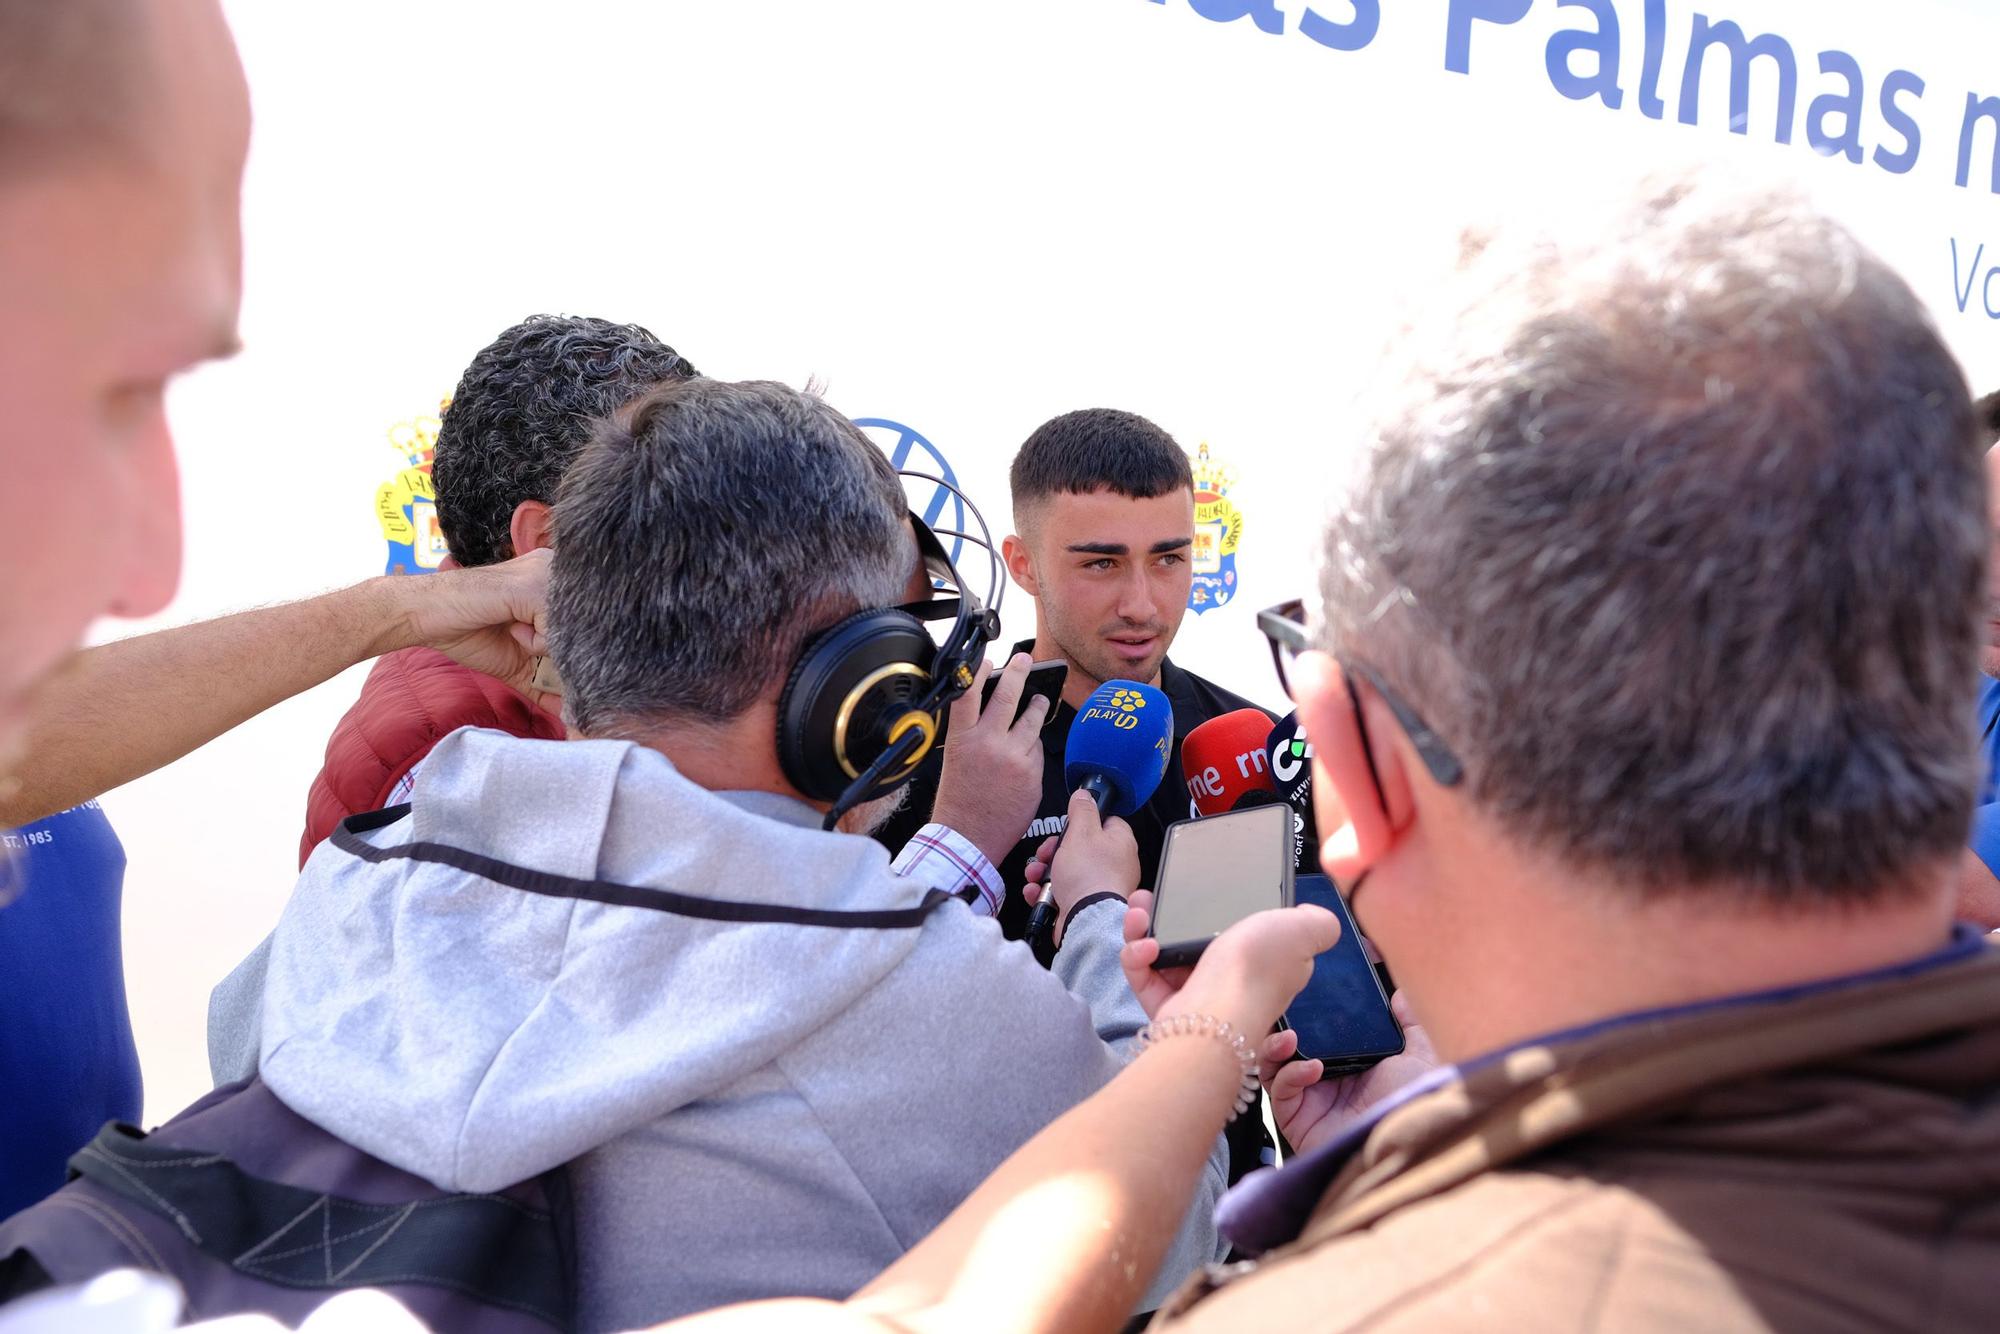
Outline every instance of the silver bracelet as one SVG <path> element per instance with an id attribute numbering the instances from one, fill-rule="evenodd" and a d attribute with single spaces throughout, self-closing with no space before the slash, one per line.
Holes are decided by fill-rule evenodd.
<path id="1" fill-rule="evenodd" d="M 1188 1035 L 1214 1037 L 1230 1046 L 1242 1069 L 1242 1081 L 1231 1117 L 1242 1115 L 1256 1100 L 1261 1087 L 1258 1058 L 1248 1040 L 1228 1022 L 1207 1014 L 1182 1014 L 1155 1021 L 1142 1027 L 1136 1035 L 1137 1049 L 1142 1050 L 1167 1038 Z"/>

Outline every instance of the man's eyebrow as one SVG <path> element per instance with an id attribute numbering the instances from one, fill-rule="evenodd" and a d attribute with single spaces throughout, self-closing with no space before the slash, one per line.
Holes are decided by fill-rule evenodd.
<path id="1" fill-rule="evenodd" d="M 1068 544 L 1065 549 L 1070 553 L 1110 556 L 1126 556 L 1130 554 L 1130 546 L 1120 543 L 1098 542 L 1086 542 Z M 1149 553 L 1155 555 L 1171 553 L 1191 546 L 1192 537 L 1184 536 L 1156 541 L 1149 549 Z"/>

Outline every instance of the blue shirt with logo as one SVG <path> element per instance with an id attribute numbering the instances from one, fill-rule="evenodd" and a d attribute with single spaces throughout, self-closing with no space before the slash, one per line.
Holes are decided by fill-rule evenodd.
<path id="1" fill-rule="evenodd" d="M 63 1185 L 67 1158 L 91 1139 L 106 1120 L 137 1121 L 141 1108 L 141 1079 L 127 1005 L 122 964 L 121 905 L 126 853 L 105 815 L 94 801 L 18 830 L 0 832 L 0 883 L 13 892 L 0 911 L 0 1219 L 35 1202 Z"/>

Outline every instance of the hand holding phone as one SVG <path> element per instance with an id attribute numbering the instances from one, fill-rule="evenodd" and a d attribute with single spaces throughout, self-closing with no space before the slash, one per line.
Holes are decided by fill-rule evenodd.
<path id="1" fill-rule="evenodd" d="M 1298 1034 L 1297 1057 L 1322 1062 L 1326 1077 L 1364 1070 L 1404 1049 L 1404 1035 L 1343 898 L 1334 882 L 1323 873 L 1297 875 L 1294 888 L 1299 901 L 1320 904 L 1341 920 L 1341 940 L 1315 963 L 1312 979 L 1287 1010 L 1284 1022 Z"/>
<path id="2" fill-rule="evenodd" d="M 1256 912 L 1290 906 L 1293 900 L 1294 853 L 1292 819 L 1289 807 L 1273 804 L 1172 824 L 1166 831 L 1155 889 L 1150 933 L 1160 944 L 1157 968 L 1193 963 L 1217 935 Z"/>
<path id="3" fill-rule="evenodd" d="M 1157 942 L 1150 934 L 1153 891 L 1140 890 L 1131 895 L 1124 925 L 1125 947 L 1119 959 L 1127 980 L 1149 1019 L 1182 1014 L 1207 1014 L 1228 1021 L 1237 1031 L 1251 1037 L 1268 1032 L 1309 977 L 1313 959 L 1336 943 L 1339 921 L 1322 907 L 1304 904 L 1254 914 L 1217 936 L 1195 967 L 1156 967 Z M 1283 1055 L 1270 1056 L 1272 1063 L 1291 1053 L 1288 1047 Z"/>
<path id="4" fill-rule="evenodd" d="M 1065 660 L 1057 659 L 1031 663 L 1010 723 L 1018 722 L 1032 700 L 1038 697 L 1046 701 L 1045 719 L 1052 715 L 1061 698 L 1061 692 L 1066 681 L 1068 666 Z M 1000 673 L 996 672 L 988 676 L 981 698 L 982 715 L 991 702 L 996 687 L 999 683 Z"/>
<path id="5" fill-rule="evenodd" d="M 1299 1039 L 1296 1030 L 1282 1030 L 1267 1037 L 1261 1053 L 1274 1123 L 1294 1153 L 1306 1153 L 1345 1134 L 1372 1115 L 1380 1102 L 1430 1074 L 1443 1063 L 1432 1047 L 1425 1029 L 1398 992 L 1391 1003 L 1406 1038 L 1403 1050 L 1358 1073 L 1330 1076 L 1319 1061 L 1289 1060 Z"/>
<path id="6" fill-rule="evenodd" d="M 1040 732 L 1047 706 L 1037 709 L 1027 688 L 1033 669 L 1022 653 L 998 669 L 982 662 L 977 675 L 984 678 L 984 691 L 971 690 L 954 701 L 947 712 L 939 743 L 942 757 L 930 819 L 950 827 L 999 865 L 1024 835 L 1042 798 L 1044 755 Z M 1013 703 L 1005 712 L 985 708 L 986 700 Z"/>

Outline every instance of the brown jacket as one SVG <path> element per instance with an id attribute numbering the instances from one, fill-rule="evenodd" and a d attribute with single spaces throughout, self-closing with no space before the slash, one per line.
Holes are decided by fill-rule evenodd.
<path id="1" fill-rule="evenodd" d="M 1314 1158 L 1290 1164 L 1309 1214 L 1299 1232 L 1275 1195 L 1240 1228 L 1281 1244 L 1254 1262 L 1197 1276 L 1164 1308 L 1154 1329 L 1176 1333 L 1317 1331 L 2000 1331 L 2000 949 L 1962 930 L 1953 950 L 1929 962 L 1832 987 L 1726 1002 L 1586 1030 L 1479 1062 L 1387 1113 L 1347 1159 L 1317 1164 L 1331 1179 L 1313 1207 Z"/>

